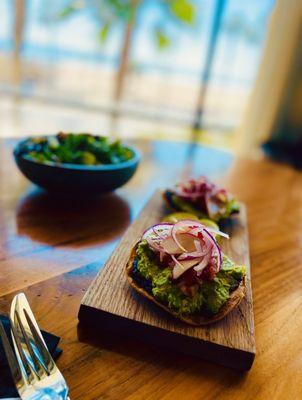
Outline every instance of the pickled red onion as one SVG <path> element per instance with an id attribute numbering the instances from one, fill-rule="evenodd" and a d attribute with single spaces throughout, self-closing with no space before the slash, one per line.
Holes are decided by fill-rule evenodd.
<path id="1" fill-rule="evenodd" d="M 199 277 L 206 266 L 207 267 L 212 259 L 215 259 L 216 273 L 220 270 L 222 263 L 222 254 L 219 246 L 216 240 L 212 235 L 213 229 L 207 227 L 195 220 L 182 220 L 173 225 L 164 223 L 155 225 L 145 231 L 142 238 L 146 239 L 151 249 L 159 254 L 160 261 L 163 262 L 165 254 L 169 255 L 174 264 L 173 269 L 173 278 L 176 279 L 181 276 L 184 272 L 193 267 Z M 226 237 L 229 236 L 222 232 L 214 230 L 214 232 Z"/>

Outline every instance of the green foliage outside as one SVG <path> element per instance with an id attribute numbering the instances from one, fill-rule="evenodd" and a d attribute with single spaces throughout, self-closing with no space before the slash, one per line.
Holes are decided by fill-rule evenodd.
<path id="1" fill-rule="evenodd" d="M 130 23 L 135 24 L 136 17 L 139 13 L 141 8 L 146 0 L 70 0 L 64 8 L 59 12 L 59 19 L 64 19 L 73 15 L 86 8 L 90 10 L 99 23 L 98 39 L 101 43 L 105 42 L 111 32 L 113 27 L 117 25 L 124 25 Z M 193 0 L 156 0 L 161 10 L 165 21 L 168 19 L 174 26 L 185 27 L 193 26 L 196 19 L 196 11 Z M 167 31 L 166 25 L 161 20 L 154 24 L 153 31 L 154 41 L 159 49 L 164 49 L 171 45 L 172 40 Z"/>

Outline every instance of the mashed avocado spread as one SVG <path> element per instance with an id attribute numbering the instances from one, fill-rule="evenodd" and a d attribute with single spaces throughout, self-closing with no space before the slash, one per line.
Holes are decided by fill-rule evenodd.
<path id="1" fill-rule="evenodd" d="M 205 312 L 209 314 L 216 314 L 228 299 L 231 291 L 237 288 L 238 285 L 245 274 L 246 270 L 244 266 L 237 266 L 227 257 L 223 255 L 223 261 L 222 268 L 217 274 L 213 281 L 204 282 L 197 293 L 193 297 L 185 296 L 172 280 L 172 271 L 170 267 L 161 268 L 158 263 L 153 252 L 149 247 L 147 241 L 143 240 L 138 245 L 136 255 L 138 270 L 143 278 L 152 282 L 152 292 L 154 297 L 159 301 L 163 303 L 180 315 L 192 314 L 200 312 Z"/>
<path id="2" fill-rule="evenodd" d="M 175 208 L 182 211 L 194 214 L 200 218 L 207 218 L 207 215 L 201 211 L 196 208 L 188 202 L 184 200 L 173 194 L 171 196 L 171 200 L 174 205 Z M 233 200 L 228 201 L 226 205 L 225 206 L 226 209 L 223 215 L 221 215 L 216 219 L 227 218 L 233 213 L 239 211 L 239 205 L 235 199 L 231 199 Z"/>

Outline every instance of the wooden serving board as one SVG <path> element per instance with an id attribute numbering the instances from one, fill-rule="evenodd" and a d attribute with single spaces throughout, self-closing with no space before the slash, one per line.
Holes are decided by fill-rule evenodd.
<path id="1" fill-rule="evenodd" d="M 157 191 L 152 197 L 133 224 L 129 228 L 113 253 L 90 286 L 81 303 L 79 314 L 79 319 L 82 323 L 94 328 L 98 326 L 102 329 L 132 336 L 175 351 L 179 351 L 240 370 L 248 370 L 252 365 L 255 355 L 254 320 L 253 315 L 247 226 L 246 211 L 242 203 L 241 211 L 236 220 L 228 229 L 231 236 L 230 240 L 223 239 L 221 245 L 224 252 L 237 263 L 247 265 L 246 295 L 238 307 L 220 321 L 204 327 L 194 327 L 177 320 L 146 299 L 136 293 L 128 284 L 125 272 L 125 266 L 132 249 L 146 228 L 160 221 L 167 212 L 163 203 L 161 192 Z"/>

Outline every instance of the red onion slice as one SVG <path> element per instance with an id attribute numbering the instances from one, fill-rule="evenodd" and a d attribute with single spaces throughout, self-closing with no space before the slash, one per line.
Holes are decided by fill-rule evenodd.
<path id="1" fill-rule="evenodd" d="M 218 235 L 228 239 L 230 238 L 228 234 L 210 227 L 205 228 L 212 233 L 216 235 Z"/>
<path id="2" fill-rule="evenodd" d="M 212 217 L 210 213 L 209 200 L 209 196 L 210 196 L 208 192 L 206 192 L 204 198 L 204 202 L 207 214 L 208 214 L 211 219 Z"/>
<path id="3" fill-rule="evenodd" d="M 194 266 L 194 270 L 196 271 L 198 276 L 200 276 L 204 268 L 207 267 L 208 264 L 210 260 L 211 256 L 211 255 L 209 252 L 202 260 L 198 265 Z"/>
<path id="4" fill-rule="evenodd" d="M 156 229 L 156 227 L 160 226 L 161 228 L 162 229 L 167 232 L 171 231 L 173 224 L 171 223 L 158 223 L 160 224 L 156 224 L 146 229 L 143 233 L 142 238 L 144 239 L 152 233 L 152 232 L 157 234 L 157 235 L 159 234 Z"/>
<path id="5" fill-rule="evenodd" d="M 163 250 L 160 244 L 154 240 L 151 239 L 153 238 L 147 237 L 146 236 L 145 241 L 146 239 L 151 249 L 156 251 L 158 252 L 162 252 Z"/>
<path id="6" fill-rule="evenodd" d="M 147 240 L 148 244 L 153 251 L 158 252 L 160 261 L 163 262 L 165 254 L 170 255 L 174 264 L 172 278 L 176 279 L 189 269 L 193 268 L 199 276 L 207 265 L 208 265 L 211 259 L 216 260 L 216 273 L 221 268 L 222 260 L 222 254 L 220 248 L 211 232 L 220 233 L 224 236 L 228 236 L 222 232 L 207 228 L 199 222 L 194 220 L 179 221 L 175 224 L 163 223 L 155 225 L 145 231 L 142 238 Z"/>
<path id="7" fill-rule="evenodd" d="M 208 234 L 208 235 L 212 242 L 215 248 L 217 256 L 217 272 L 221 269 L 222 261 L 222 253 L 220 247 L 215 239 L 210 232 L 206 229 L 203 230 Z"/>
<path id="8" fill-rule="evenodd" d="M 200 193 L 194 193 L 186 192 L 178 188 L 172 191 L 177 195 L 184 198 L 192 199 L 196 199 L 202 196 L 201 195 Z"/>

